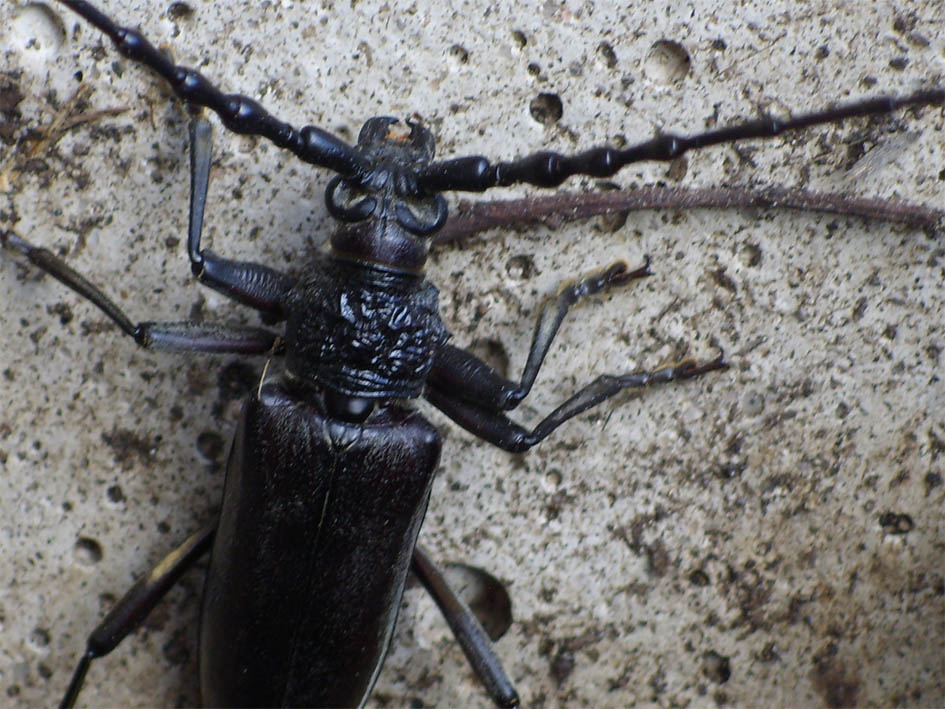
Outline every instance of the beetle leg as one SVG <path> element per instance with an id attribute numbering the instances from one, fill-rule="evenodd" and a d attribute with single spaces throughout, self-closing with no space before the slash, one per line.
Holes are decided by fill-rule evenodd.
<path id="1" fill-rule="evenodd" d="M 199 282 L 239 302 L 262 312 L 267 322 L 273 323 L 283 319 L 282 300 L 285 294 L 293 285 L 294 279 L 272 268 L 252 262 L 235 261 L 222 258 L 210 250 L 201 250 L 200 245 L 208 188 L 212 149 L 212 136 L 211 123 L 199 115 L 193 115 L 190 124 L 190 157 L 191 187 L 188 234 L 188 252 L 193 272 Z"/>
<path id="2" fill-rule="evenodd" d="M 439 607 L 474 671 L 493 700 L 499 707 L 513 707 L 519 705 L 519 698 L 514 687 L 508 678 L 486 632 L 473 612 L 448 584 L 441 571 L 421 546 L 417 545 L 414 549 L 411 568 Z"/>
<path id="3" fill-rule="evenodd" d="M 137 344 L 147 349 L 171 351 L 193 351 L 216 353 L 263 354 L 273 351 L 279 341 L 275 334 L 262 328 L 188 322 L 147 322 L 135 323 L 99 288 L 80 275 L 57 256 L 46 249 L 37 247 L 10 231 L 0 232 L 0 246 L 20 253 L 33 264 L 94 304 L 118 325 L 124 333 L 134 338 Z"/>
<path id="4" fill-rule="evenodd" d="M 469 352 L 451 345 L 445 345 L 439 349 L 427 381 L 429 386 L 451 394 L 473 405 L 496 411 L 508 411 L 518 406 L 531 390 L 543 361 L 564 318 L 571 306 L 584 296 L 595 294 L 608 287 L 627 284 L 631 281 L 651 275 L 649 268 L 650 261 L 648 256 L 643 266 L 632 271 L 621 261 L 594 272 L 579 281 L 568 281 L 561 285 L 556 295 L 545 300 L 540 310 L 528 356 L 520 382 L 516 384 L 502 377 L 486 364 Z"/>
<path id="5" fill-rule="evenodd" d="M 218 524 L 215 518 L 211 523 L 185 540 L 180 546 L 169 554 L 151 571 L 138 579 L 132 587 L 117 603 L 88 637 L 86 649 L 77 666 L 60 706 L 65 708 L 74 706 L 92 660 L 108 654 L 126 637 L 134 631 L 185 572 L 189 570 L 210 548 Z"/>
<path id="6" fill-rule="evenodd" d="M 500 411 L 477 405 L 458 398 L 451 392 L 432 386 L 428 387 L 424 395 L 430 402 L 463 428 L 505 450 L 512 452 L 523 452 L 541 441 L 564 422 L 627 388 L 644 388 L 652 385 L 693 378 L 711 371 L 724 369 L 728 366 L 724 359 L 724 354 L 720 354 L 716 359 L 700 365 L 691 359 L 665 366 L 653 371 L 642 370 L 624 375 L 601 375 L 590 384 L 580 390 L 545 418 L 531 432 L 512 421 Z"/>

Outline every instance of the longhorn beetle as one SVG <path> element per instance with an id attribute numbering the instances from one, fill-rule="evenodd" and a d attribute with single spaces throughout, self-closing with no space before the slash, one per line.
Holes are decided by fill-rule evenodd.
<path id="1" fill-rule="evenodd" d="M 141 312 L 145 310 L 142 306 L 140 309 L 136 302 L 131 298 L 129 298 L 127 304 L 127 309 L 133 311 L 131 312 L 137 313 Z M 659 292 L 659 289 L 653 289 L 648 297 L 652 298 L 658 296 Z M 652 540 L 643 540 L 648 544 L 654 547 L 659 546 L 652 543 Z M 614 415 L 619 417 L 619 410 L 615 406 L 614 411 Z M 499 157 L 503 153 L 495 154 L 495 151 L 491 151 L 490 155 L 496 154 L 494 156 Z M 457 154 L 462 154 L 466 151 L 461 150 L 453 151 Z M 552 397 L 547 400 L 549 403 L 553 403 L 555 397 Z M 745 357 L 750 360 L 753 357 L 749 354 L 746 354 Z M 522 583 L 516 584 L 516 589 L 520 588 Z M 651 550 L 650 553 L 654 555 L 658 552 Z M 220 244 L 219 238 L 215 240 L 215 243 Z M 575 376 L 583 374 L 582 372 L 578 371 Z M 873 235 L 877 232 L 869 231 L 870 235 Z M 206 72 L 212 74 L 212 72 L 209 68 Z M 619 539 L 619 538 L 615 531 L 615 539 Z M 113 658 L 108 661 L 110 662 L 114 662 L 114 655 Z M 642 433 L 640 435 L 642 438 L 646 435 Z M 535 409 L 540 409 L 540 407 L 536 405 Z M 720 274 L 720 280 L 722 280 L 721 277 L 725 274 Z M 568 325 L 572 325 L 573 323 L 568 322 Z M 221 247 L 217 247 L 222 251 L 223 250 Z M 581 652 L 581 649 L 579 647 L 578 652 Z M 627 247 L 623 247 L 624 252 Z M 612 368 L 607 367 L 608 371 Z M 26 235 L 32 238 L 32 235 Z M 127 343 L 122 343 L 126 346 L 127 346 Z M 116 353 L 121 350 L 115 350 Z M 94 584 L 89 584 L 93 587 L 94 587 Z M 529 459 L 525 458 L 526 459 L 522 459 L 526 461 Z M 36 241 L 39 239 L 34 239 L 32 240 Z M 665 269 L 665 265 L 661 267 Z M 619 517 L 615 517 L 615 519 L 619 519 Z M 659 565 L 657 562 L 656 566 L 658 567 Z M 597 263 L 597 260 L 592 263 Z M 673 392 L 674 395 L 678 392 Z M 272 105 L 268 107 L 273 108 Z M 212 211 L 212 206 L 210 207 L 211 211 Z M 523 155 L 525 151 L 522 151 Z M 591 473 L 588 471 L 588 475 Z M 213 188 L 211 186 L 211 191 Z M 267 102 L 267 106 L 269 105 Z M 725 290 L 723 287 L 723 291 Z M 631 301 L 627 301 L 628 303 Z M 513 366 L 513 370 L 515 369 Z M 155 471 L 156 473 L 159 471 Z M 632 292 L 631 295 L 632 298 Z M 695 335 L 692 336 L 695 337 Z M 577 380 L 580 381 L 580 379 Z M 646 404 L 649 405 L 649 403 Z"/>

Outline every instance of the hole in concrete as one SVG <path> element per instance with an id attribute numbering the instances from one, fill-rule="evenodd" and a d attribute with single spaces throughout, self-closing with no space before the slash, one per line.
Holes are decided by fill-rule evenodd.
<path id="1" fill-rule="evenodd" d="M 167 14 L 172 19 L 182 19 L 191 17 L 195 11 L 187 2 L 173 2 L 168 9 Z"/>
<path id="2" fill-rule="evenodd" d="M 453 589 L 467 604 L 481 624 L 491 640 L 496 641 L 506 633 L 513 621 L 510 596 L 502 583 L 489 573 L 479 568 L 457 563 L 449 563 L 444 566 L 443 573 Z"/>
<path id="3" fill-rule="evenodd" d="M 506 272 L 509 277 L 518 280 L 526 280 L 531 278 L 535 272 L 535 265 L 531 255 L 515 255 L 509 259 L 506 264 Z"/>
<path id="4" fill-rule="evenodd" d="M 96 540 L 86 537 L 82 537 L 77 540 L 73 550 L 75 562 L 82 566 L 90 567 L 100 562 L 103 557 L 103 551 L 101 546 Z"/>
<path id="5" fill-rule="evenodd" d="M 207 461 L 214 461 L 219 459 L 223 452 L 225 445 L 225 441 L 219 434 L 214 431 L 204 431 L 198 435 L 196 445 L 198 453 Z"/>
<path id="6" fill-rule="evenodd" d="M 12 45 L 33 58 L 42 61 L 50 60 L 57 55 L 66 37 L 65 27 L 59 15 L 42 3 L 32 3 L 25 6 L 16 13 L 12 21 L 10 36 Z"/>
<path id="7" fill-rule="evenodd" d="M 109 502 L 116 504 L 124 503 L 125 497 L 121 486 L 116 484 L 108 487 L 106 491 L 106 496 Z"/>
<path id="8" fill-rule="evenodd" d="M 48 647 L 50 640 L 50 634 L 45 628 L 34 628 L 30 634 L 28 642 L 35 650 L 43 650 Z"/>
<path id="9" fill-rule="evenodd" d="M 880 515 L 879 523 L 886 533 L 896 535 L 903 535 L 909 533 L 914 527 L 914 521 L 908 514 L 891 512 L 886 512 Z"/>
<path id="10" fill-rule="evenodd" d="M 538 122 L 547 125 L 552 125 L 560 120 L 563 114 L 563 105 L 558 95 L 551 93 L 540 93 L 536 98 L 532 100 L 529 107 L 531 116 Z"/>
<path id="11" fill-rule="evenodd" d="M 457 64 L 464 64 L 468 63 L 469 53 L 463 46 L 456 44 L 449 48 L 448 53 L 451 59 Z"/>
<path id="12" fill-rule="evenodd" d="M 691 60 L 687 51 L 681 44 L 667 40 L 660 40 L 653 44 L 643 64 L 644 74 L 653 82 L 664 84 L 672 84 L 681 80 L 689 73 L 691 66 Z"/>
<path id="13" fill-rule="evenodd" d="M 723 684 L 728 681 L 731 675 L 731 666 L 730 659 L 714 651 L 709 651 L 703 654 L 703 674 L 712 681 L 718 684 Z"/>
<path id="14" fill-rule="evenodd" d="M 615 68 L 618 61 L 616 54 L 612 46 L 607 41 L 602 41 L 597 48 L 597 55 L 600 61 L 608 68 Z"/>
<path id="15" fill-rule="evenodd" d="M 508 372 L 510 363 L 508 354 L 504 346 L 500 341 L 492 339 L 477 339 L 466 349 L 479 358 L 499 374 L 504 377 L 508 377 Z"/>

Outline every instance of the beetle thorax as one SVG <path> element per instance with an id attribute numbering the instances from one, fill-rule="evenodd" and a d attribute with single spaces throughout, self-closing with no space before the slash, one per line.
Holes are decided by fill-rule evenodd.
<path id="1" fill-rule="evenodd" d="M 361 261 L 350 262 L 331 255 L 324 255 L 311 264 L 289 293 L 285 337 L 287 372 L 296 379 L 339 394 L 369 399 L 414 398 L 420 395 L 436 351 L 450 337 L 438 314 L 438 291 L 420 275 L 369 266 Z"/>

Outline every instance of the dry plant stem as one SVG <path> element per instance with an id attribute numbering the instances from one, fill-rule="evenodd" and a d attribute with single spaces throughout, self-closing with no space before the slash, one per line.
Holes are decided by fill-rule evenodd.
<path id="1" fill-rule="evenodd" d="M 453 206 L 452 213 L 445 226 L 434 238 L 437 243 L 458 241 L 482 231 L 530 223 L 539 223 L 555 227 L 567 222 L 620 212 L 653 209 L 734 208 L 782 208 L 830 213 L 899 223 L 923 230 L 932 235 L 945 226 L 945 211 L 930 207 L 875 198 L 860 198 L 842 194 L 814 192 L 803 189 L 735 187 L 695 189 L 652 186 L 628 190 L 580 193 L 564 192 L 548 196 L 496 201 L 460 201 Z"/>

